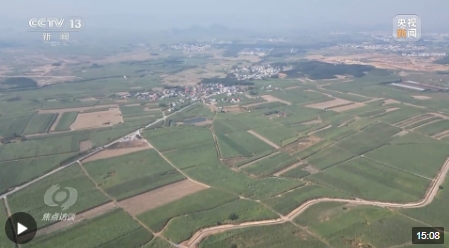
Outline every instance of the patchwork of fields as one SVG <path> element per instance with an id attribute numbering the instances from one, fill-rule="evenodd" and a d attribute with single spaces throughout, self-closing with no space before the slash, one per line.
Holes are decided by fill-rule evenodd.
<path id="1" fill-rule="evenodd" d="M 445 226 L 449 224 L 444 208 L 449 202 L 449 180 L 438 186 L 439 191 L 429 205 L 406 209 L 381 208 L 382 204 L 412 204 L 421 201 L 435 181 L 449 155 L 449 116 L 435 112 L 436 103 L 430 98 L 425 101 L 401 94 L 395 98 L 396 89 L 382 91 L 368 82 L 359 81 L 372 91 L 362 90 L 351 82 L 327 83 L 304 80 L 288 82 L 285 89 L 259 92 L 260 98 L 245 98 L 236 112 L 213 112 L 213 107 L 197 104 L 166 118 L 157 125 L 137 133 L 132 141 L 122 141 L 86 159 L 77 162 L 7 196 L 10 212 L 28 212 L 37 220 L 39 228 L 48 228 L 51 232 L 44 232 L 24 247 L 52 247 L 75 246 L 82 242 L 85 247 L 172 247 L 172 243 L 184 247 L 252 247 L 338 247 L 385 247 L 407 245 L 409 241 L 409 228 L 422 225 Z M 5 193 L 76 159 L 80 154 L 103 146 L 169 113 L 145 102 L 105 102 L 85 100 L 57 107 L 51 101 L 37 107 L 30 103 L 21 114 L 0 116 L 0 138 L 9 140 L 0 146 L 0 192 Z M 75 205 L 66 211 L 84 215 L 84 220 L 58 228 L 57 220 L 44 221 L 42 216 L 50 210 L 41 198 L 50 187 L 72 187 L 77 189 L 79 197 Z M 2 199 L 0 206 L 0 221 L 6 219 L 6 206 Z M 312 203 L 316 199 L 339 199 L 343 201 Z M 422 108 L 414 106 L 416 99 L 425 102 Z M 377 204 L 357 204 L 358 200 Z M 0 242 L 6 239 L 0 235 Z"/>

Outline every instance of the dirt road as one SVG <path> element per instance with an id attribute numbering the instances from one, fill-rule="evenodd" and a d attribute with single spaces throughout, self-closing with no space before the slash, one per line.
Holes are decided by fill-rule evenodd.
<path id="1" fill-rule="evenodd" d="M 437 175 L 432 181 L 422 200 L 415 202 L 401 204 L 397 203 L 373 201 L 358 199 L 353 199 L 321 198 L 308 201 L 299 206 L 287 215 L 280 218 L 270 220 L 249 222 L 233 225 L 224 225 L 207 228 L 200 230 L 193 235 L 189 240 L 184 243 L 186 245 L 179 247 L 198 247 L 199 243 L 207 236 L 227 231 L 246 227 L 270 225 L 275 225 L 289 222 L 293 220 L 311 206 L 323 202 L 335 202 L 350 203 L 356 205 L 369 205 L 381 207 L 398 208 L 418 208 L 423 207 L 431 203 L 435 197 L 439 189 L 439 186 L 442 184 L 449 169 L 449 160 L 448 158 L 442 168 Z"/>

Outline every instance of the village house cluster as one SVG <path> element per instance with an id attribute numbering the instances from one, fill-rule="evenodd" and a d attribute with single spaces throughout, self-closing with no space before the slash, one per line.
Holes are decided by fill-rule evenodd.
<path id="1" fill-rule="evenodd" d="M 195 101 L 200 100 L 204 103 L 209 103 L 212 101 L 207 99 L 215 96 L 223 94 L 229 97 L 239 94 L 241 95 L 244 94 L 242 88 L 236 85 L 228 86 L 218 83 L 213 84 L 199 84 L 194 86 L 178 87 L 174 87 L 170 89 L 163 89 L 159 91 L 150 91 L 138 92 L 123 94 L 120 97 L 123 99 L 134 98 L 141 99 L 145 99 L 149 101 L 154 101 L 166 99 L 171 98 L 178 98 L 174 102 L 169 104 L 169 107 L 175 107 L 177 103 L 180 104 L 184 103 L 187 101 Z"/>
<path id="2" fill-rule="evenodd" d="M 242 55 L 254 55 L 262 57 L 265 56 L 269 55 L 273 49 L 257 48 L 246 48 L 244 49 L 237 54 Z"/>
<path id="3" fill-rule="evenodd" d="M 269 78 L 275 76 L 276 76 L 281 72 L 290 70 L 294 67 L 290 66 L 277 66 L 273 67 L 272 65 L 268 64 L 264 64 L 262 65 L 255 65 L 239 68 L 232 69 L 230 73 L 231 77 L 232 77 L 238 80 L 243 80 L 260 79 Z"/>
<path id="4" fill-rule="evenodd" d="M 203 52 L 210 49 L 211 47 L 210 45 L 196 44 L 190 44 L 180 43 L 182 44 L 177 44 L 168 46 L 168 48 L 178 50 L 182 50 L 188 52 Z"/>
<path id="5" fill-rule="evenodd" d="M 427 47 L 423 46 L 419 46 L 407 44 L 372 44 L 366 43 L 361 45 L 355 44 L 348 44 L 336 46 L 339 48 L 352 48 L 370 50 L 380 50 L 396 52 L 403 51 L 401 52 L 410 51 L 423 51 L 428 49 Z"/>

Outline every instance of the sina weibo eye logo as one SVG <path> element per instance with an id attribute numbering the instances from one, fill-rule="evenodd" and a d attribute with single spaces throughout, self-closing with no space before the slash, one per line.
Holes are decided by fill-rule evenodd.
<path id="1" fill-rule="evenodd" d="M 78 193 L 76 189 L 69 187 L 65 187 L 61 190 L 59 185 L 53 185 L 49 188 L 48 188 L 44 196 L 44 201 L 46 205 L 54 207 L 55 206 L 61 206 L 62 210 L 66 210 L 72 206 L 76 201 L 78 196 Z"/>

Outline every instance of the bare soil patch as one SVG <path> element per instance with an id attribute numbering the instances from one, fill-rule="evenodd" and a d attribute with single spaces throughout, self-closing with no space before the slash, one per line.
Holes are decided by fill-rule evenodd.
<path id="1" fill-rule="evenodd" d="M 283 73 L 279 73 L 278 76 L 278 77 L 282 79 L 288 76 L 286 75 L 288 74 Z"/>
<path id="2" fill-rule="evenodd" d="M 92 148 L 93 146 L 92 141 L 90 140 L 84 140 L 86 141 L 81 141 L 79 144 L 79 151 L 82 152 L 86 151 Z"/>
<path id="3" fill-rule="evenodd" d="M 433 62 L 439 57 L 419 57 L 403 56 L 400 54 L 388 54 L 377 52 L 371 52 L 373 51 L 365 52 L 362 51 L 356 54 L 324 56 L 322 55 L 310 55 L 305 58 L 311 59 L 329 63 L 337 63 L 354 64 L 369 65 L 374 66 L 378 68 L 399 70 L 410 71 L 445 71 L 449 70 L 449 66 L 436 64 Z M 404 75 L 405 72 L 401 72 L 400 74 Z M 363 59 L 364 62 L 359 61 Z"/>
<path id="4" fill-rule="evenodd" d="M 301 123 L 301 124 L 310 125 L 319 124 L 323 123 L 321 119 L 319 118 L 317 118 L 317 119 Z"/>
<path id="5" fill-rule="evenodd" d="M 78 99 L 83 102 L 92 101 L 96 101 L 99 99 L 93 98 L 85 98 L 81 99 Z"/>
<path id="6" fill-rule="evenodd" d="M 189 180 L 185 180 L 178 182 L 141 194 L 119 202 L 118 203 L 122 208 L 130 214 L 134 216 L 155 208 L 162 206 L 166 204 L 182 198 L 186 196 L 205 189 L 207 188 L 204 185 L 198 184 Z"/>
<path id="7" fill-rule="evenodd" d="M 109 158 L 116 157 L 136 152 L 144 150 L 151 149 L 152 147 L 146 142 L 142 140 L 134 140 L 132 141 L 127 141 L 118 143 L 111 147 L 93 155 L 82 161 L 85 162 L 89 162 L 97 160 Z"/>
<path id="8" fill-rule="evenodd" d="M 414 98 L 420 100 L 426 100 L 431 99 L 431 97 L 425 96 L 411 96 Z"/>
<path id="9" fill-rule="evenodd" d="M 319 172 L 319 170 L 310 165 L 309 165 L 305 167 L 304 170 L 309 172 L 310 174 L 314 174 L 318 172 Z"/>
<path id="10" fill-rule="evenodd" d="M 224 163 L 229 166 L 233 167 L 238 163 L 247 159 L 247 157 L 233 157 L 235 158 L 223 159 L 223 161 Z"/>
<path id="11" fill-rule="evenodd" d="M 423 120 L 428 119 L 434 117 L 430 114 L 425 114 L 417 116 L 416 116 L 402 121 L 394 124 L 397 125 L 395 126 L 402 127 L 407 126 Z"/>
<path id="12" fill-rule="evenodd" d="M 233 112 L 237 113 L 246 112 L 246 110 L 240 106 L 238 105 L 230 105 L 232 106 L 227 106 L 223 107 L 223 111 L 226 112 Z"/>
<path id="13" fill-rule="evenodd" d="M 401 103 L 399 101 L 391 99 L 388 99 L 384 100 L 383 106 L 384 105 L 390 104 L 394 104 Z"/>
<path id="14" fill-rule="evenodd" d="M 110 202 L 102 205 L 87 211 L 81 213 L 77 213 L 76 216 L 75 221 L 61 221 L 41 229 L 37 231 L 36 236 L 37 237 L 44 235 L 70 227 L 70 226 L 85 220 L 93 218 L 117 208 L 117 205 L 112 201 Z"/>
<path id="15" fill-rule="evenodd" d="M 261 102 L 258 102 L 245 105 L 241 106 L 244 108 L 248 108 L 257 106 L 263 104 L 268 103 L 265 101 Z"/>
<path id="16" fill-rule="evenodd" d="M 431 124 L 441 121 L 441 119 L 438 119 L 431 121 L 415 127 L 414 127 L 409 130 L 415 130 L 421 127 Z M 405 128 L 407 128 L 406 126 Z"/>
<path id="17" fill-rule="evenodd" d="M 409 133 L 409 131 L 405 130 L 402 131 L 392 136 L 393 137 L 401 137 Z"/>
<path id="18" fill-rule="evenodd" d="M 144 108 L 144 111 L 150 112 L 151 111 L 161 111 L 161 109 L 156 107 L 157 108 L 148 107 L 148 106 Z"/>
<path id="19" fill-rule="evenodd" d="M 291 86 L 284 89 L 290 90 L 288 89 L 295 89 L 301 87 L 299 86 Z"/>
<path id="20" fill-rule="evenodd" d="M 249 130 L 248 132 L 253 135 L 276 149 L 277 149 L 281 148 L 276 144 L 265 137 L 259 134 L 252 130 Z"/>
<path id="21" fill-rule="evenodd" d="M 111 108 L 107 111 L 94 112 L 86 113 L 79 113 L 77 117 L 70 127 L 71 130 L 75 130 L 86 129 L 105 126 L 111 126 L 119 123 L 123 123 L 123 119 L 119 108 Z"/>
<path id="22" fill-rule="evenodd" d="M 449 130 L 446 130 L 442 132 L 434 135 L 433 138 L 435 138 L 440 139 L 449 135 Z"/>
<path id="23" fill-rule="evenodd" d="M 399 76 L 404 77 L 409 75 L 405 72 L 403 71 L 400 71 L 399 74 Z"/>
<path id="24" fill-rule="evenodd" d="M 62 113 L 57 113 L 57 115 L 56 119 L 53 123 L 49 131 L 52 132 L 54 132 L 56 127 L 60 120 L 62 115 Z"/>
<path id="25" fill-rule="evenodd" d="M 365 106 L 364 105 L 364 103 L 353 103 L 351 104 L 350 104 L 338 107 L 332 108 L 331 109 L 332 111 L 341 112 L 357 108 Z"/>
<path id="26" fill-rule="evenodd" d="M 261 97 L 267 101 L 268 102 L 278 102 L 285 103 L 285 104 L 289 105 L 293 104 L 291 102 L 280 99 L 271 95 L 262 95 Z"/>
<path id="27" fill-rule="evenodd" d="M 193 125 L 198 126 L 210 125 L 214 122 L 212 120 L 206 120 L 201 122 L 197 122 Z"/>
<path id="28" fill-rule="evenodd" d="M 313 136 L 306 136 L 298 139 L 298 140 L 287 145 L 282 147 L 281 150 L 291 155 L 296 153 L 311 146 L 312 145 L 320 141 L 321 140 L 319 137 Z"/>
<path id="29" fill-rule="evenodd" d="M 305 105 L 307 107 L 319 109 L 329 109 L 335 107 L 352 103 L 353 102 L 342 99 L 337 99 L 336 97 L 336 99 L 324 102 L 315 103 L 311 104 Z"/>

